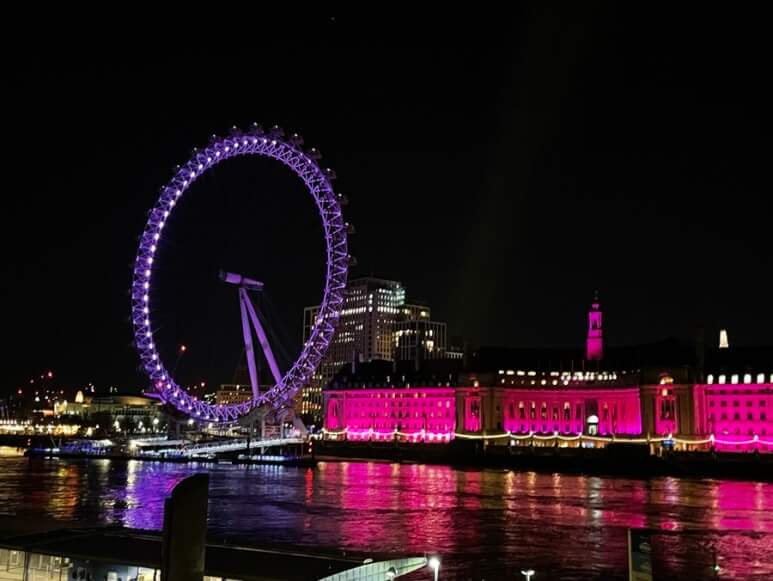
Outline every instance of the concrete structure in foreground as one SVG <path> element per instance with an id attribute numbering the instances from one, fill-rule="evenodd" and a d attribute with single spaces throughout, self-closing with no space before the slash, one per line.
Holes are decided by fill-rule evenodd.
<path id="1" fill-rule="evenodd" d="M 113 529 L 95 529 L 59 530 L 0 539 L 0 581 L 59 581 L 75 579 L 97 581 L 116 581 L 120 580 L 155 581 L 161 579 L 160 571 L 162 542 L 158 532 L 111 528 Z M 387 555 L 370 555 L 370 558 L 328 553 L 317 553 L 296 548 L 289 550 L 271 548 L 208 543 L 206 547 L 205 567 L 203 581 L 220 581 L 225 578 L 234 581 L 306 580 L 311 579 L 340 580 L 358 580 L 385 579 L 389 577 L 373 575 L 394 571 L 393 579 L 427 566 L 428 562 L 424 556 L 393 558 Z"/>
<path id="2" fill-rule="evenodd" d="M 392 362 L 374 362 L 340 372 L 324 392 L 326 437 L 380 441 L 396 439 L 411 442 L 445 443 L 456 437 L 480 438 L 514 444 L 526 439 L 568 445 L 602 445 L 613 438 L 644 441 L 656 440 L 678 448 L 744 452 L 773 452 L 773 348 L 726 348 L 697 352 L 672 341 L 621 349 L 608 349 L 602 345 L 600 303 L 596 297 L 589 312 L 589 331 L 585 354 L 574 350 L 534 350 L 480 349 L 468 368 L 449 368 L 448 362 L 426 362 L 418 372 L 409 365 L 400 366 Z"/>

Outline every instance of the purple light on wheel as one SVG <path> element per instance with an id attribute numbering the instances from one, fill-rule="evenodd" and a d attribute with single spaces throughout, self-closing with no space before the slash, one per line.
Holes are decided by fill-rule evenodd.
<path id="1" fill-rule="evenodd" d="M 286 402 L 308 382 L 328 349 L 339 320 L 347 281 L 349 260 L 347 241 L 347 227 L 342 214 L 341 205 L 331 183 L 334 174 L 321 168 L 296 144 L 276 136 L 270 143 L 265 139 L 256 139 L 246 134 L 232 134 L 229 138 L 215 138 L 203 151 L 197 151 L 187 163 L 180 167 L 162 192 L 150 214 L 141 238 L 135 263 L 131 294 L 131 309 L 135 343 L 142 365 L 162 400 L 190 416 L 207 417 L 219 422 L 233 422 L 257 406 L 268 405 L 276 407 Z M 228 405 L 214 405 L 195 399 L 177 384 L 160 359 L 154 345 L 151 322 L 153 255 L 161 244 L 163 229 L 177 204 L 175 200 L 182 196 L 192 183 L 212 167 L 229 157 L 253 155 L 274 159 L 289 167 L 303 182 L 316 203 L 322 222 L 326 247 L 326 275 L 323 298 L 316 324 L 300 355 L 278 384 L 252 401 Z"/>

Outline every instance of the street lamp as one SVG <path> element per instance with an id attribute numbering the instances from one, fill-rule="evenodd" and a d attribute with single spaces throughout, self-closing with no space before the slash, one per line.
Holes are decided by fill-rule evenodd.
<path id="1" fill-rule="evenodd" d="M 522 576 L 523 574 L 526 580 L 526 581 L 530 581 L 531 577 L 536 573 L 533 569 L 524 569 L 526 570 L 521 570 Z"/>
<path id="2" fill-rule="evenodd" d="M 440 565 L 440 560 L 437 556 L 432 556 L 428 562 L 428 566 L 433 570 L 434 574 L 434 581 L 438 581 L 438 577 Z"/>

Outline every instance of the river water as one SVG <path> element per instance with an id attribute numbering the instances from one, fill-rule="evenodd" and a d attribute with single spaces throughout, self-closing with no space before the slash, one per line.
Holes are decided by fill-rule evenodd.
<path id="1" fill-rule="evenodd" d="M 627 527 L 654 528 L 653 553 L 656 579 L 711 579 L 714 554 L 721 566 L 720 579 L 773 579 L 773 484 L 661 477 L 647 480 L 492 470 L 461 470 L 443 466 L 353 462 L 323 462 L 315 469 L 261 466 L 201 465 L 100 460 L 45 460 L 0 455 L 0 526 L 8 527 L 35 522 L 89 525 L 114 524 L 147 529 L 161 529 L 164 498 L 183 477 L 202 471 L 210 473 L 209 535 L 290 546 L 322 547 L 360 553 L 371 551 L 411 554 L 433 553 L 442 556 L 441 579 L 519 579 L 521 568 L 534 568 L 540 579 L 624 579 L 627 574 Z"/>

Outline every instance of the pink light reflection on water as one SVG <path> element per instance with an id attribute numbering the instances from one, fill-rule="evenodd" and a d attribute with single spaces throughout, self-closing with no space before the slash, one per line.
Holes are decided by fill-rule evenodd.
<path id="1" fill-rule="evenodd" d="M 773 532 L 773 518 L 765 513 L 771 509 L 771 485 L 757 483 L 700 481 L 666 478 L 644 480 L 486 470 L 465 471 L 433 466 L 344 463 L 336 466 L 343 478 L 342 505 L 349 510 L 341 527 L 342 545 L 366 551 L 378 539 L 399 539 L 399 550 L 464 555 L 463 560 L 473 563 L 488 559 L 494 563 L 543 563 L 556 558 L 558 548 L 568 550 L 567 567 L 581 566 L 572 560 L 579 559 L 595 574 L 614 577 L 627 566 L 627 528 L 649 528 L 662 531 L 654 537 L 658 572 L 664 578 L 679 578 L 690 572 L 691 578 L 701 578 L 710 573 L 713 549 L 717 551 L 727 578 L 743 578 L 763 571 L 773 573 L 773 561 L 760 556 L 747 563 L 742 550 L 758 550 L 771 537 L 759 536 L 753 531 Z M 749 518 L 738 518 L 738 512 L 751 511 Z M 714 506 L 714 498 L 723 498 Z"/>
<path id="2" fill-rule="evenodd" d="M 210 535 L 230 536 L 257 543 L 284 543 L 293 547 L 324 547 L 356 552 L 440 553 L 447 578 L 502 578 L 525 565 L 561 578 L 625 579 L 627 527 L 645 527 L 658 531 L 653 542 L 658 578 L 710 578 L 711 552 L 716 551 L 725 578 L 773 578 L 773 484 L 668 478 L 634 479 L 515 472 L 507 470 L 463 471 L 444 466 L 322 462 L 316 470 L 263 467 L 137 463 L 133 466 L 108 462 L 44 462 L 10 458 L 0 469 L 0 514 L 14 514 L 19 519 L 77 520 L 81 525 L 111 523 L 160 529 L 164 496 L 183 477 L 205 469 L 210 475 Z M 52 492 L 63 497 L 51 503 Z"/>

